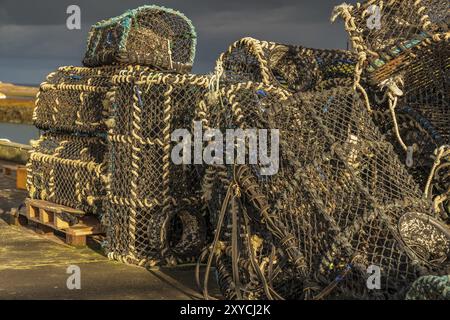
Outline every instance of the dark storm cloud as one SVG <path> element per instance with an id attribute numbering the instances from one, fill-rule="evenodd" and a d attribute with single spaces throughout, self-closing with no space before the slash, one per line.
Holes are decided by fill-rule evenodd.
<path id="1" fill-rule="evenodd" d="M 120 14 L 127 9 L 134 8 L 150 2 L 131 0 L 42 0 L 38 1 L 0 0 L 0 81 L 11 81 L 23 83 L 39 83 L 45 75 L 60 64 L 72 64 L 79 65 L 85 48 L 87 33 L 91 24 L 103 19 Z M 202 73 L 212 70 L 216 57 L 233 42 L 245 36 L 250 36 L 261 39 L 321 48 L 345 48 L 346 36 L 341 24 L 332 25 L 329 21 L 332 8 L 344 1 L 338 0 L 280 0 L 276 1 L 252 0 L 169 0 L 153 2 L 184 12 L 193 22 L 197 30 L 199 40 L 194 71 Z M 82 30 L 68 31 L 64 25 L 67 17 L 66 8 L 72 4 L 77 4 L 81 7 Z"/>

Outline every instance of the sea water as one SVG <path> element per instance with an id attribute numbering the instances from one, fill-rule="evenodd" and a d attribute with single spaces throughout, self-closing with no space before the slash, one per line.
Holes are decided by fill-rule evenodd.
<path id="1" fill-rule="evenodd" d="M 7 139 L 13 142 L 24 144 L 29 144 L 30 140 L 34 140 L 38 139 L 39 135 L 39 130 L 35 127 L 31 125 L 20 124 L 0 123 L 0 139 Z"/>

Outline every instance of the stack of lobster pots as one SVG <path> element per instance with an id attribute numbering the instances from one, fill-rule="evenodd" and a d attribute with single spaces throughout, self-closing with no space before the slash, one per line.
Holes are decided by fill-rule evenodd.
<path id="1" fill-rule="evenodd" d="M 200 183 L 194 168 L 188 165 L 176 165 L 171 162 L 171 131 L 180 128 L 190 129 L 196 106 L 200 104 L 209 87 L 209 77 L 189 75 L 195 55 L 196 34 L 192 23 L 182 13 L 159 6 L 143 6 L 114 18 L 102 21 L 92 26 L 82 67 L 62 67 L 50 74 L 40 88 L 33 119 L 36 127 L 44 132 L 36 143 L 28 165 L 28 185 L 30 198 L 44 200 L 74 208 L 99 217 L 106 232 L 106 252 L 110 258 L 137 265 L 149 265 L 190 261 L 199 254 L 206 241 L 206 224 L 200 206 Z"/>

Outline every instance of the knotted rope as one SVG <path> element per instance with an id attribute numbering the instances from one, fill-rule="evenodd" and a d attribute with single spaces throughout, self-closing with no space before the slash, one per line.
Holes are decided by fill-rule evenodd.
<path id="1" fill-rule="evenodd" d="M 435 176 L 436 172 L 441 165 L 443 159 L 450 156 L 450 145 L 445 145 L 435 150 L 434 154 L 435 156 L 435 160 L 426 184 L 424 195 L 427 199 L 432 193 L 432 182 Z M 433 208 L 435 212 L 439 212 L 439 205 L 447 200 L 449 195 L 450 190 L 446 193 L 442 194 L 433 199 Z"/>
<path id="2" fill-rule="evenodd" d="M 363 66 L 367 59 L 367 48 L 363 44 L 363 40 L 361 36 L 352 36 L 351 39 L 352 46 L 354 50 L 358 53 L 358 59 L 357 63 L 355 67 L 355 72 L 353 90 L 359 90 L 363 97 L 368 112 L 372 112 L 368 95 L 366 91 L 360 83 L 362 74 L 364 69 Z M 339 16 L 344 20 L 345 28 L 349 34 L 353 33 L 358 32 L 354 17 L 352 16 L 351 12 L 354 8 L 353 6 L 346 3 L 334 7 L 332 14 L 331 21 L 333 24 Z"/>
<path id="3" fill-rule="evenodd" d="M 396 109 L 398 102 L 399 97 L 403 96 L 403 91 L 399 88 L 399 84 L 403 86 L 404 83 L 402 78 L 398 76 L 398 77 L 391 78 L 384 81 L 380 84 L 380 88 L 386 88 L 385 97 L 388 97 L 389 108 L 393 122 L 396 136 L 402 148 L 406 151 L 408 151 L 408 146 L 404 142 L 401 136 L 396 115 Z"/>

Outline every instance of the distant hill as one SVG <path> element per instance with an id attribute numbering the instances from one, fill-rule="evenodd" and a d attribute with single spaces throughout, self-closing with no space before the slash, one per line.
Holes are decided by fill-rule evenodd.
<path id="1" fill-rule="evenodd" d="M 1 100 L 3 95 L 7 98 L 12 98 L 16 97 L 25 98 L 30 98 L 34 99 L 39 89 L 38 87 L 22 86 L 20 86 L 8 83 L 4 83 L 0 82 L 0 98 Z"/>
<path id="2" fill-rule="evenodd" d="M 21 86 L 8 83 L 4 83 L 0 82 L 0 123 L 13 123 L 32 124 L 32 116 L 34 105 L 36 95 L 38 91 L 38 87 L 25 86 Z"/>

